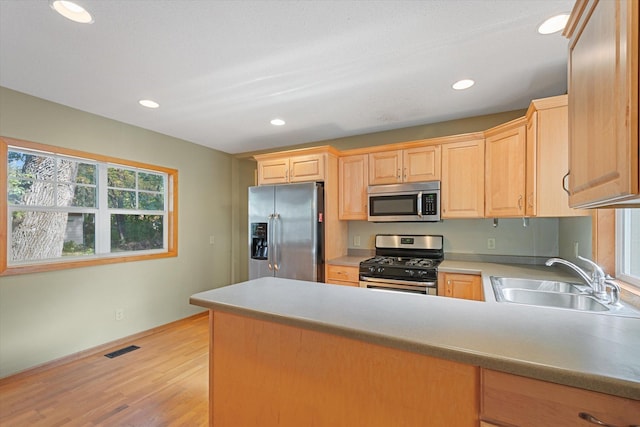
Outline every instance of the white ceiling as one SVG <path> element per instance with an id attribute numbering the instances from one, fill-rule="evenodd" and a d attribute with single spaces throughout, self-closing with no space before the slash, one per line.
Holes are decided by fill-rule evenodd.
<path id="1" fill-rule="evenodd" d="M 86 26 L 68 21 L 50 8 L 46 0 L 0 0 L 0 85 L 55 102 L 230 153 L 240 153 L 525 108 L 531 99 L 566 93 L 567 40 L 559 33 L 542 37 L 536 31 L 538 24 L 554 14 L 571 11 L 573 0 L 503 0 L 343 1 L 97 0 L 77 0 L 94 15 L 95 23 Z M 462 78 L 474 78 L 477 85 L 466 91 L 453 91 L 450 84 Z M 141 98 L 151 98 L 162 105 L 155 111 L 137 105 Z M 287 126 L 275 127 L 268 123 L 274 116 L 287 120 Z"/>

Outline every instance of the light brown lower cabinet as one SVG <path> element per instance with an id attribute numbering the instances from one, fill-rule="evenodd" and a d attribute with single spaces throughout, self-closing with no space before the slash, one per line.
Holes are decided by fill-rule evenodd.
<path id="1" fill-rule="evenodd" d="M 210 426 L 232 426 L 290 427 L 311 426 L 351 427 L 356 426 L 379 427 L 399 426 L 410 427 L 478 427 L 480 368 L 469 365 L 308 329 L 217 311 L 210 311 L 211 338 L 210 363 Z"/>
<path id="2" fill-rule="evenodd" d="M 482 287 L 482 281 L 481 276 L 469 274 L 447 273 L 438 273 L 438 295 L 448 297 L 481 301 L 484 301 L 484 297 Z"/>
<path id="3" fill-rule="evenodd" d="M 331 284 L 341 285 L 348 286 L 352 286 L 359 287 L 359 267 L 348 266 L 338 265 L 327 265 L 327 272 L 325 282 Z"/>
<path id="4" fill-rule="evenodd" d="M 558 427 L 598 425 L 613 426 L 640 426 L 640 401 L 576 388 L 490 370 L 481 369 L 481 414 L 482 426 L 507 426 L 530 427 L 551 426 Z"/>

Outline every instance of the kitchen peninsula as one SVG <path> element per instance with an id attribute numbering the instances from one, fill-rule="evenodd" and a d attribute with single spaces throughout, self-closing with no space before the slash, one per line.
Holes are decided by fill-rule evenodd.
<path id="1" fill-rule="evenodd" d="M 585 412 L 609 423 L 631 425 L 640 421 L 640 319 L 524 306 L 387 292 L 274 278 L 262 278 L 193 295 L 190 303 L 210 309 L 210 419 L 213 426 L 238 425 L 325 425 L 338 426 L 439 425 L 478 426 L 481 418 L 486 425 L 499 425 L 500 417 L 494 410 L 511 380 L 524 382 L 551 388 L 559 399 L 576 394 L 574 401 L 587 406 Z M 542 416 L 562 417 L 563 413 L 559 411 L 540 411 Z M 514 421 L 506 414 L 504 423 Z"/>

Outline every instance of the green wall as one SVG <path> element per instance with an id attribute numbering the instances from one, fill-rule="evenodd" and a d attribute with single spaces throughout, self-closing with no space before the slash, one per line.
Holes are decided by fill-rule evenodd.
<path id="1" fill-rule="evenodd" d="M 0 377 L 183 318 L 202 310 L 189 304 L 189 297 L 194 293 L 231 283 L 239 268 L 232 259 L 233 238 L 232 217 L 239 207 L 232 205 L 245 196 L 234 198 L 229 183 L 236 179 L 239 185 L 246 185 L 237 175 L 235 160 L 230 155 L 198 145 L 39 99 L 0 87 L 0 135 L 10 137 L 174 168 L 179 171 L 179 220 L 178 257 L 72 269 L 60 271 L 0 277 Z M 125 320 L 115 321 L 115 308 L 124 308 Z M 209 245 L 209 236 L 215 236 L 215 245 Z"/>

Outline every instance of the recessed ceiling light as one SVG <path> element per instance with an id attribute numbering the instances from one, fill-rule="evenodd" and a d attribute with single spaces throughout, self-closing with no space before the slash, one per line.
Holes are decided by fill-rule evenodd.
<path id="1" fill-rule="evenodd" d="M 152 100 L 144 99 L 139 101 L 139 104 L 145 107 L 149 108 L 154 109 L 159 107 L 159 104 Z"/>
<path id="2" fill-rule="evenodd" d="M 467 89 L 474 85 L 475 84 L 474 80 L 468 79 L 464 79 L 456 82 L 452 85 L 452 88 L 456 90 L 462 90 Z"/>
<path id="3" fill-rule="evenodd" d="M 90 13 L 81 6 L 73 2 L 65 0 L 51 0 L 50 5 L 54 10 L 66 18 L 78 23 L 92 23 L 94 22 L 93 18 Z"/>
<path id="4" fill-rule="evenodd" d="M 559 14 L 548 19 L 541 24 L 538 28 L 538 32 L 544 35 L 551 34 L 555 33 L 564 29 L 569 18 L 569 14 Z"/>
<path id="5" fill-rule="evenodd" d="M 271 120 L 270 123 L 275 126 L 281 126 L 285 124 L 285 121 L 281 119 L 276 119 L 278 118 Z"/>

